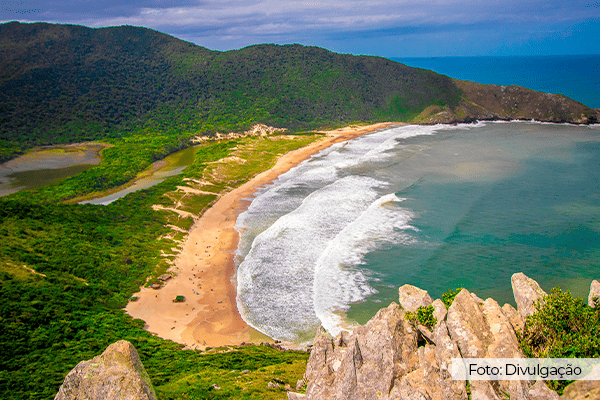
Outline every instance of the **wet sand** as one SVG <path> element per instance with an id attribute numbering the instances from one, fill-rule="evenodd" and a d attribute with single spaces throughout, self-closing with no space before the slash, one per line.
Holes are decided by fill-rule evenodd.
<path id="1" fill-rule="evenodd" d="M 314 154 L 336 143 L 352 139 L 400 123 L 380 123 L 375 125 L 349 127 L 327 132 L 324 138 L 304 147 L 281 156 L 274 167 L 261 173 L 245 184 L 224 195 L 196 221 L 183 245 L 182 250 L 171 270 L 177 274 L 160 289 L 143 288 L 136 294 L 138 301 L 127 304 L 126 311 L 133 317 L 146 321 L 145 329 L 161 337 L 198 349 L 228 345 L 238 345 L 244 342 L 263 342 L 269 339 L 246 324 L 238 313 L 236 298 L 234 255 L 238 244 L 238 235 L 234 228 L 237 216 L 249 206 L 248 198 L 261 186 L 267 184 Z M 173 299 L 180 294 L 186 298 L 182 303 L 174 303 Z"/>

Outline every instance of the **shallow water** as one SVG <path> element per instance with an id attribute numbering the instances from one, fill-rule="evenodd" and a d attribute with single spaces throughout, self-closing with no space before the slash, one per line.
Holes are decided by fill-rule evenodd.
<path id="1" fill-rule="evenodd" d="M 105 145 L 87 144 L 85 145 L 69 146 L 38 150 L 16 158 L 0 165 L 0 197 L 22 190 L 26 190 L 53 184 L 91 168 L 100 162 L 99 152 Z"/>
<path id="2" fill-rule="evenodd" d="M 142 178 L 137 180 L 131 185 L 122 190 L 109 195 L 94 199 L 80 202 L 79 204 L 86 204 L 107 205 L 131 193 L 154 186 L 169 177 L 177 175 L 183 172 L 183 170 L 193 163 L 198 146 L 193 146 L 174 153 L 166 157 L 162 160 L 165 164 L 165 166 Z"/>
<path id="3" fill-rule="evenodd" d="M 586 298 L 590 280 L 600 278 L 600 128 L 517 122 L 450 127 L 405 126 L 371 134 L 327 149 L 260 190 L 248 210 L 238 218 L 237 227 L 241 234 L 238 256 L 238 302 L 244 318 L 257 329 L 275 338 L 298 342 L 310 340 L 321 323 L 334 334 L 345 325 L 368 320 L 379 308 L 397 300 L 397 288 L 407 282 L 427 290 L 435 298 L 448 289 L 463 286 L 484 298 L 493 297 L 501 303 L 512 302 L 510 275 L 521 270 L 538 281 L 545 290 L 558 286 Z"/>

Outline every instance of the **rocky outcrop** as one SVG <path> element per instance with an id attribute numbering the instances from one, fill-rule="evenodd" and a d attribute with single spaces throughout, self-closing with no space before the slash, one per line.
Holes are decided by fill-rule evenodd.
<path id="1" fill-rule="evenodd" d="M 406 284 L 399 288 L 399 301 L 401 306 L 404 310 L 414 312 L 420 307 L 425 307 L 430 305 L 433 301 L 426 291 L 411 285 Z"/>
<path id="2" fill-rule="evenodd" d="M 517 304 L 517 308 L 523 319 L 525 320 L 527 316 L 533 314 L 535 311 L 535 303 L 548 294 L 542 290 L 537 282 L 521 273 L 516 273 L 511 278 L 511 282 L 514 296 Z"/>
<path id="3" fill-rule="evenodd" d="M 586 381 L 582 380 L 580 381 L 576 381 L 566 387 L 561 398 L 565 400 L 585 400 L 600 399 L 600 381 Z"/>
<path id="4" fill-rule="evenodd" d="M 590 108 L 576 101 L 561 95 L 538 92 L 519 86 L 486 85 L 468 81 L 452 80 L 462 92 L 461 102 L 453 108 L 448 107 L 430 106 L 418 117 L 416 122 L 441 123 L 471 122 L 477 120 L 532 120 L 559 123 L 570 123 L 587 124 L 600 122 L 600 110 Z"/>
<path id="5" fill-rule="evenodd" d="M 156 396 L 149 378 L 133 345 L 127 341 L 121 340 L 111 345 L 100 355 L 95 357 L 91 360 L 81 362 L 67 375 L 54 400 L 147 400 L 156 400 Z"/>
<path id="6" fill-rule="evenodd" d="M 590 290 L 588 298 L 588 305 L 591 307 L 595 308 L 599 306 L 600 306 L 600 282 L 597 280 L 593 280 L 590 286 Z"/>
<path id="7" fill-rule="evenodd" d="M 394 303 L 378 312 L 367 324 L 341 333 L 333 339 L 322 328 L 318 331 L 304 377 L 307 387 L 305 398 L 309 400 L 378 399 L 449 400 L 464 400 L 468 399 L 467 382 L 451 379 L 452 358 L 523 358 L 516 332 L 523 328 L 526 316 L 533 312 L 533 304 L 545 294 L 537 283 L 520 272 L 511 279 L 518 310 L 508 304 L 502 307 L 493 299 L 484 300 L 464 289 L 459 292 L 448 310 L 440 299 L 432 301 L 427 292 L 408 284 L 399 289 L 399 305 Z M 469 383 L 470 399 L 556 400 L 560 397 L 542 381 L 474 381 Z M 425 327 L 407 316 L 408 311 L 415 312 L 419 306 L 425 307 L 431 305 L 436 322 L 432 327 Z M 582 390 L 575 386 L 567 392 L 574 400 Z M 587 390 L 596 390 L 594 386 L 586 386 Z"/>

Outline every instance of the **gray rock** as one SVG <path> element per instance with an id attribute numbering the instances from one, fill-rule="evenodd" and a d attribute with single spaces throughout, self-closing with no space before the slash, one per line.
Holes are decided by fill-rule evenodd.
<path id="1" fill-rule="evenodd" d="M 473 298 L 468 290 L 462 289 L 458 295 L 456 296 L 452 305 L 448 310 L 446 324 L 451 337 L 457 344 L 463 357 L 468 358 L 481 358 L 485 356 L 487 348 L 491 342 L 491 335 L 483 313 L 477 301 Z"/>
<path id="2" fill-rule="evenodd" d="M 426 291 L 411 285 L 406 284 L 399 288 L 399 300 L 400 304 L 404 310 L 413 312 L 417 310 L 421 306 L 425 307 L 430 305 L 433 301 Z"/>
<path id="3" fill-rule="evenodd" d="M 332 366 L 334 355 L 333 341 L 329 335 L 321 326 L 317 331 L 307 366 L 304 376 L 304 380 L 307 384 L 306 394 L 309 398 L 313 398 L 317 399 L 321 398 L 326 399 L 325 394 L 329 394 L 331 385 L 333 382 L 333 370 Z"/>
<path id="4" fill-rule="evenodd" d="M 307 399 L 307 396 L 304 394 L 292 392 L 287 392 L 287 400 L 300 400 Z"/>
<path id="5" fill-rule="evenodd" d="M 395 379 L 416 369 L 418 365 L 417 347 L 418 333 L 411 323 L 404 318 L 404 312 L 398 304 L 393 303 L 386 308 L 380 310 L 366 325 L 357 327 L 354 331 L 356 335 L 362 358 L 362 366 L 357 372 L 357 383 L 361 388 L 361 398 L 378 398 L 384 395 L 388 395 Z"/>
<path id="6" fill-rule="evenodd" d="M 543 381 L 539 380 L 530 388 L 529 393 L 529 400 L 559 400 L 559 395 L 548 387 Z"/>
<path id="7" fill-rule="evenodd" d="M 434 312 L 433 314 L 436 319 L 436 324 L 434 328 L 434 331 L 439 325 L 439 324 L 445 321 L 447 314 L 447 310 L 444 303 L 439 299 L 437 299 L 431 304 L 434 308 Z"/>
<path id="8" fill-rule="evenodd" d="M 593 280 L 590 286 L 590 290 L 588 298 L 588 304 L 589 306 L 594 308 L 600 305 L 600 282 L 597 280 Z M 598 298 L 597 302 L 594 305 L 594 298 Z"/>
<path id="9" fill-rule="evenodd" d="M 537 282 L 522 273 L 516 273 L 511 276 L 511 281 L 514 297 L 517 304 L 517 308 L 523 319 L 525 320 L 527 316 L 533 314 L 535 311 L 535 303 L 548 294 L 542 290 Z"/>
<path id="10" fill-rule="evenodd" d="M 354 337 L 347 349 L 344 353 L 339 366 L 336 370 L 334 385 L 338 394 L 343 392 L 344 398 L 360 398 L 360 394 L 361 390 L 358 388 L 357 375 L 358 371 L 363 365 L 363 359 L 357 339 Z"/>
<path id="11" fill-rule="evenodd" d="M 145 370 L 133 345 L 127 341 L 122 340 L 112 344 L 100 355 L 95 357 L 91 360 L 81 362 L 67 375 L 54 400 L 87 399 L 85 400 L 110 400 L 114 399 L 125 400 L 155 400 L 156 396 L 149 377 Z"/>
<path id="12" fill-rule="evenodd" d="M 497 393 L 494 387 L 492 382 L 488 381 L 479 380 L 475 380 L 470 382 L 471 396 L 471 400 L 504 400 L 507 398 L 504 396 L 500 397 Z"/>
<path id="13" fill-rule="evenodd" d="M 568 385 L 565 389 L 560 399 L 569 400 L 585 400 L 600 399 L 600 381 L 594 380 L 595 381 L 578 380 Z"/>
<path id="14" fill-rule="evenodd" d="M 467 400 L 466 385 L 466 381 L 451 380 L 452 362 L 452 358 L 462 358 L 457 345 L 450 337 L 446 326 L 446 322 L 442 320 L 440 323 L 440 320 L 434 329 L 434 341 L 436 348 L 438 363 L 439 373 L 441 381 L 441 391 L 444 399 L 453 400 Z"/>
<path id="15" fill-rule="evenodd" d="M 509 320 L 512 326 L 515 331 L 522 331 L 525 324 L 524 320 L 520 314 L 511 304 L 506 304 L 502 307 L 502 311 Z"/>
<path id="16" fill-rule="evenodd" d="M 486 358 L 524 358 L 524 355 L 520 348 L 517 337 L 511 323 L 495 300 L 491 299 L 487 299 L 484 303 L 482 309 L 491 334 L 491 339 L 485 355 Z M 530 382 L 525 380 L 508 380 L 504 381 L 498 381 L 498 394 L 504 392 L 509 394 L 511 400 L 527 400 L 530 386 Z"/>
<path id="17" fill-rule="evenodd" d="M 440 400 L 446 400 L 443 396 L 441 385 L 441 379 L 439 373 L 439 368 L 435 346 L 429 345 L 418 348 L 419 366 L 420 367 L 395 381 L 389 396 L 390 399 L 417 399 Z"/>

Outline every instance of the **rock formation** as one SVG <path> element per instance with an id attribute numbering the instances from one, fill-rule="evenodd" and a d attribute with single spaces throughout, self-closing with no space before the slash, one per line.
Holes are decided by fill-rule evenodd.
<path id="1" fill-rule="evenodd" d="M 449 107 L 430 106 L 417 118 L 419 122 L 442 123 L 470 122 L 477 120 L 532 120 L 559 123 L 580 123 L 587 124 L 600 122 L 600 109 L 591 109 L 578 102 L 561 95 L 538 92 L 519 86 L 486 85 L 468 81 L 452 80 L 462 92 L 461 102 L 453 108 Z"/>
<path id="2" fill-rule="evenodd" d="M 534 306 L 535 302 L 548 294 L 542 290 L 537 282 L 521 273 L 516 273 L 511 278 L 511 282 L 514 295 L 518 310 L 524 320 L 529 315 L 533 314 L 535 310 Z"/>
<path id="3" fill-rule="evenodd" d="M 590 290 L 588 298 L 588 305 L 591 307 L 595 307 L 593 308 L 600 306 L 600 282 L 597 280 L 593 280 L 590 286 Z"/>
<path id="4" fill-rule="evenodd" d="M 122 340 L 111 345 L 100 355 L 95 357 L 91 360 L 81 362 L 67 375 L 54 400 L 156 400 L 156 396 L 148 375 L 141 363 L 138 353 L 130 342 Z"/>
<path id="5" fill-rule="evenodd" d="M 469 381 L 451 380 L 451 358 L 524 358 L 515 332 L 523 328 L 526 316 L 535 311 L 534 303 L 546 294 L 535 281 L 518 272 L 511 280 L 518 310 L 507 304 L 502 307 L 492 299 L 483 300 L 465 289 L 460 290 L 448 310 L 440 299 L 433 301 L 427 292 L 408 284 L 399 289 L 399 305 L 394 303 L 378 312 L 366 325 L 342 332 L 333 339 L 322 328 L 318 331 L 304 377 L 307 386 L 306 395 L 288 392 L 288 399 L 328 400 L 357 399 L 462 400 L 471 399 L 556 400 L 560 397 L 542 381 Z M 413 319 L 406 318 L 407 313 L 430 305 L 434 308 L 435 326 L 425 327 Z M 565 391 L 565 398 L 579 399 L 583 390 L 600 390 L 595 381 L 589 388 L 581 383 L 569 386 L 569 392 Z"/>

